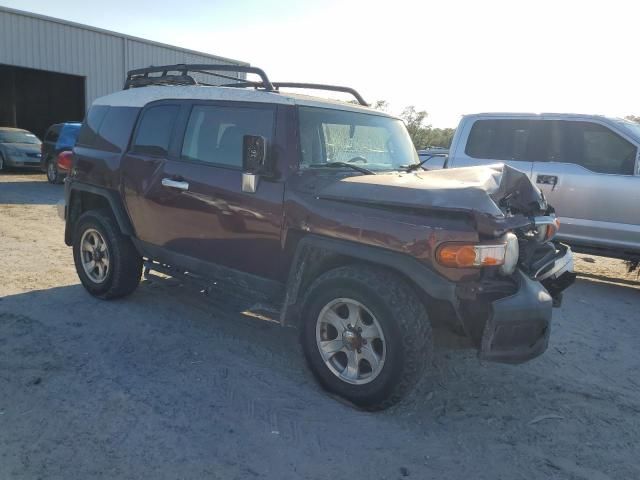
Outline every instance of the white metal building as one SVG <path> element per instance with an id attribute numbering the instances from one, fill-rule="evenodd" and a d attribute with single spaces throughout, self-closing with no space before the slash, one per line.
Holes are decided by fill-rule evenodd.
<path id="1" fill-rule="evenodd" d="M 95 98 L 122 89 L 127 70 L 155 65 L 186 63 L 208 63 L 249 65 L 244 62 L 171 46 L 97 28 L 0 6 L 0 126 L 16 126 L 30 130 L 41 136 L 49 125 L 62 121 L 82 120 L 86 110 Z"/>

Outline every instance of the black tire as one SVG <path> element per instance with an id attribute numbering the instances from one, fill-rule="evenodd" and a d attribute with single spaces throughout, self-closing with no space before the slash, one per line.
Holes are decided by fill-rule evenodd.
<path id="1" fill-rule="evenodd" d="M 50 158 L 45 162 L 45 171 L 47 178 L 48 182 L 52 184 L 61 184 L 61 176 L 58 170 L 54 159 Z"/>
<path id="2" fill-rule="evenodd" d="M 140 282 L 142 270 L 142 258 L 137 251 L 130 238 L 121 233 L 117 224 L 108 210 L 92 210 L 84 213 L 78 219 L 74 232 L 73 243 L 73 253 L 76 270 L 81 282 L 88 292 L 97 297 L 104 299 L 113 299 L 123 297 L 132 293 Z M 96 230 L 103 238 L 109 253 L 109 266 L 104 281 L 97 283 L 88 276 L 82 264 L 81 249 L 81 244 L 83 233 L 90 229 Z"/>
<path id="3" fill-rule="evenodd" d="M 430 361 L 432 350 L 432 330 L 426 310 L 412 287 L 401 277 L 390 271 L 363 265 L 351 265 L 332 270 L 320 276 L 309 288 L 303 303 L 303 315 L 301 321 L 301 340 L 306 359 L 314 374 L 324 388 L 367 410 L 379 410 L 387 408 L 401 400 L 416 384 Z M 347 298 L 355 300 L 366 307 L 376 318 L 384 334 L 386 346 L 386 357 L 379 374 L 371 381 L 362 385 L 349 384 L 333 373 L 325 363 L 316 341 L 316 323 L 323 308 L 337 298 Z"/>

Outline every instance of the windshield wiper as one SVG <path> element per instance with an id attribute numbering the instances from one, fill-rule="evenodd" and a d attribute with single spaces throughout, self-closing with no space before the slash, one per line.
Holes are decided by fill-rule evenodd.
<path id="1" fill-rule="evenodd" d="M 430 160 L 435 157 L 447 157 L 448 155 L 449 154 L 441 153 L 433 153 L 435 154 L 430 154 L 423 160 L 422 160 L 418 163 L 406 166 L 405 169 L 406 172 L 411 172 L 417 170 L 423 166 L 424 164 Z"/>
<path id="2" fill-rule="evenodd" d="M 320 163 L 312 164 L 308 165 L 311 167 L 318 168 L 328 167 L 326 168 L 340 168 L 345 167 L 350 168 L 364 174 L 369 175 L 375 175 L 375 172 L 370 170 L 350 163 L 345 162 L 333 161 L 335 162 Z"/>

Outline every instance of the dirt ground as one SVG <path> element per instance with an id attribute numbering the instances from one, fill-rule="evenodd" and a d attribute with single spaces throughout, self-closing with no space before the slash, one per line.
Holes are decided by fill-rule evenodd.
<path id="1" fill-rule="evenodd" d="M 362 413 L 324 394 L 305 367 L 295 332 L 243 314 L 247 300 L 243 293 L 223 290 L 206 297 L 171 280 L 144 282 L 130 298 L 111 302 L 96 301 L 78 284 L 70 249 L 63 244 L 63 224 L 54 211 L 63 187 L 49 185 L 41 174 L 0 173 L 0 479 L 51 479 L 136 478 L 171 479 L 238 478 L 309 479 L 342 478 L 495 479 L 638 479 L 640 473 L 640 282 L 636 274 L 627 274 L 621 261 L 579 255 L 575 263 L 580 276 L 555 314 L 550 348 L 542 357 L 521 366 L 479 363 L 473 351 L 460 348 L 460 340 L 447 340 L 448 347 L 439 347 L 428 375 L 406 401 L 386 412 Z"/>

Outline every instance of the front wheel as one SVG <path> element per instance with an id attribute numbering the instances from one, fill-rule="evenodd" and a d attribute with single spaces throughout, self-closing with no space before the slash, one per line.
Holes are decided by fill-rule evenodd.
<path id="1" fill-rule="evenodd" d="M 355 265 L 334 269 L 320 276 L 311 286 L 304 301 L 301 338 L 306 358 L 314 374 L 325 388 L 368 410 L 384 409 L 399 401 L 418 381 L 428 362 L 432 347 L 431 328 L 426 311 L 420 300 L 407 282 L 392 272 L 363 265 Z"/>
<path id="2" fill-rule="evenodd" d="M 92 295 L 105 299 L 111 299 L 126 296 L 135 290 L 140 281 L 142 269 L 142 260 L 130 238 L 121 233 L 118 226 L 108 211 L 104 210 L 96 210 L 83 213 L 78 220 L 74 231 L 73 250 L 74 261 L 77 273 L 83 285 Z"/>

